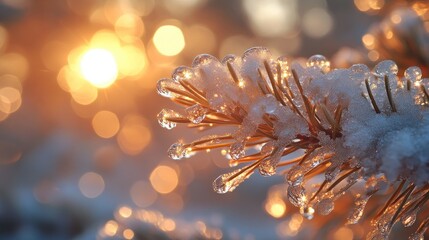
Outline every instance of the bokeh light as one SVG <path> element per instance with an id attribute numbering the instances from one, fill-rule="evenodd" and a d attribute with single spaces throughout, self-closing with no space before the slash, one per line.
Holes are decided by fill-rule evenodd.
<path id="1" fill-rule="evenodd" d="M 119 119 L 115 113 L 108 111 L 103 111 L 100 111 L 95 114 L 92 120 L 92 124 L 93 128 L 97 135 L 103 138 L 110 138 L 114 136 L 118 131 L 120 127 Z"/>
<path id="2" fill-rule="evenodd" d="M 184 49 L 185 45 L 185 41 L 184 36 L 182 31 L 179 27 L 172 25 L 165 25 L 158 28 L 155 33 L 153 37 L 153 41 L 156 48 L 162 55 L 169 56 L 173 56 L 178 54 Z"/>
<path id="3" fill-rule="evenodd" d="M 109 220 L 105 225 L 104 228 L 104 232 L 107 236 L 111 236 L 111 237 L 115 235 L 117 233 L 118 229 L 118 224 L 117 222 L 113 220 Z"/>
<path id="4" fill-rule="evenodd" d="M 81 176 L 81 177 L 78 184 L 81 192 L 85 197 L 90 198 L 94 198 L 98 197 L 101 193 L 103 193 L 105 186 L 104 180 L 102 176 L 94 172 L 88 172 Z"/>
<path id="5" fill-rule="evenodd" d="M 166 194 L 171 192 L 177 187 L 178 183 L 178 175 L 176 171 L 171 167 L 163 165 L 160 165 L 155 168 L 150 175 L 149 179 L 154 189 L 158 192 L 162 194 Z"/>
<path id="6" fill-rule="evenodd" d="M 250 21 L 250 25 L 253 31 L 258 35 L 265 37 L 276 37 L 284 35 L 291 31 L 296 27 L 297 21 L 297 2 L 294 0 L 285 1 L 279 0 L 267 0 L 263 1 L 255 0 L 244 0 L 243 2 L 244 8 L 248 17 Z"/>
<path id="7" fill-rule="evenodd" d="M 321 8 L 315 8 L 308 10 L 305 14 L 304 13 L 302 25 L 303 23 L 303 30 L 305 34 L 313 38 L 319 38 L 323 37 L 329 33 L 332 30 L 333 26 L 333 20 L 331 16 L 325 9 Z"/>
<path id="8" fill-rule="evenodd" d="M 111 52 L 105 49 L 91 49 L 84 53 L 80 61 L 80 69 L 83 76 L 89 82 L 96 87 L 100 88 L 104 88 L 108 87 L 116 81 L 118 73 L 117 64 L 115 59 Z"/>

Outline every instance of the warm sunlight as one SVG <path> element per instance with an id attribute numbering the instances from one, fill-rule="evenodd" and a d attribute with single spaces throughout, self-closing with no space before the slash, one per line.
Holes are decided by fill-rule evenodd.
<path id="1" fill-rule="evenodd" d="M 91 49 L 84 53 L 80 61 L 80 70 L 83 77 L 85 79 L 93 85 L 98 88 L 106 88 L 113 84 L 117 78 L 118 73 L 117 64 L 115 59 L 113 55 L 110 51 L 103 49 Z"/>

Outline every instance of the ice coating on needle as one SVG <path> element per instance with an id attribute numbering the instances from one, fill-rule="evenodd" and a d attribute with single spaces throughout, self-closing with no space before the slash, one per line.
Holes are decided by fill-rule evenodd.
<path id="1" fill-rule="evenodd" d="M 196 57 L 191 67 L 181 66 L 174 71 L 172 80 L 161 79 L 156 87 L 160 95 L 171 99 L 184 107 L 181 111 L 163 110 L 158 116 L 159 124 L 169 130 L 181 122 L 202 130 L 210 128 L 228 126 L 228 135 L 213 135 L 190 142 L 173 144 L 168 153 L 171 158 L 178 160 L 202 151 L 220 148 L 232 167 L 240 166 L 218 177 L 213 184 L 214 190 L 220 194 L 232 191 L 256 171 L 265 176 L 270 176 L 278 172 L 279 168 L 286 167 L 285 178 L 289 185 L 288 198 L 306 218 L 311 219 L 314 213 L 324 215 L 334 211 L 334 201 L 358 182 L 365 182 L 364 190 L 356 196 L 356 205 L 347 220 L 348 224 L 356 224 L 362 216 L 365 206 L 375 192 L 382 191 L 388 186 L 395 186 L 403 179 L 407 179 L 408 189 L 400 196 L 409 196 L 403 201 L 413 201 L 417 208 L 401 212 L 398 204 L 389 205 L 383 210 L 387 213 L 377 216 L 380 224 L 373 226 L 370 235 L 385 238 L 390 231 L 392 222 L 401 221 L 407 226 L 413 225 L 417 211 L 421 196 L 411 191 L 415 188 L 429 186 L 429 88 L 429 78 L 423 78 L 421 68 L 411 66 L 401 73 L 395 62 L 388 60 L 381 61 L 371 68 L 364 64 L 356 64 L 348 68 L 336 69 L 323 55 L 310 56 L 307 61 L 297 61 L 285 56 L 274 58 L 267 48 L 258 47 L 247 50 L 241 57 L 229 55 L 221 61 L 210 55 L 204 54 Z M 321 182 L 316 187 L 306 188 L 306 181 L 315 175 L 320 176 Z"/>
<path id="2" fill-rule="evenodd" d="M 373 163 L 366 163 L 367 171 L 382 171 L 392 180 L 403 174 L 420 173 L 419 178 L 423 182 L 429 180 L 429 176 L 422 169 L 429 161 L 429 155 L 426 147 L 429 142 L 428 111 L 415 103 L 415 95 L 406 94 L 404 82 L 397 88 L 398 76 L 398 67 L 393 61 L 385 60 L 376 65 L 372 71 L 365 64 L 356 64 L 347 69 L 330 69 L 330 63 L 324 56 L 316 55 L 310 57 L 304 66 L 283 57 L 274 60 L 267 48 L 251 48 L 240 57 L 229 55 L 222 62 L 210 55 L 201 55 L 195 58 L 190 68 L 182 66 L 176 69 L 171 80 L 165 79 L 160 80 L 157 87 L 162 96 L 174 98 L 177 94 L 175 90 L 186 91 L 186 85 L 180 84 L 187 81 L 204 92 L 208 107 L 220 114 L 237 116 L 243 119 L 233 135 L 235 140 L 229 149 L 232 159 L 238 159 L 244 156 L 244 149 L 248 137 L 256 134 L 259 126 L 265 123 L 264 118 L 270 117 L 276 120 L 272 121 L 273 134 L 276 138 L 275 147 L 283 147 L 298 135 L 311 135 L 306 122 L 294 111 L 295 107 L 303 115 L 307 115 L 304 101 L 308 101 L 320 108 L 318 118 L 330 118 L 321 112 L 341 105 L 343 114 L 338 131 L 341 132 L 341 144 L 334 144 L 333 139 L 327 138 L 320 144 L 328 150 L 343 154 L 337 158 L 347 159 L 354 157 Z M 292 100 L 293 108 L 281 104 L 272 93 L 274 87 L 268 83 L 271 77 L 264 64 L 271 66 L 271 73 L 276 79 L 280 68 L 282 77 L 280 85 L 287 81 L 288 87 L 285 92 L 295 96 Z M 209 109 L 199 103 L 188 106 L 184 114 L 192 124 L 203 123 Z M 414 85 L 422 85 L 421 69 L 415 67 L 411 67 L 405 71 L 403 81 L 409 81 Z M 165 111 L 160 116 L 160 124 L 168 129 L 176 126 L 167 118 L 174 113 Z M 307 100 L 302 99 L 299 95 L 299 88 L 292 78 L 291 69 L 295 70 Z M 364 82 L 367 81 L 376 105 L 382 114 L 376 114 Z M 386 83 L 389 87 L 397 112 L 390 111 L 392 107 L 386 93 Z M 287 105 L 289 98 L 282 96 Z M 322 131 L 316 135 L 324 135 Z M 417 93 L 419 88 L 412 91 Z M 276 85 L 280 88 L 285 86 Z"/>

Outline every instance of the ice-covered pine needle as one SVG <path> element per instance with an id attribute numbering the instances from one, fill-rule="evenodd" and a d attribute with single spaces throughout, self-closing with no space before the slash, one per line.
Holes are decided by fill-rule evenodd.
<path id="1" fill-rule="evenodd" d="M 334 210 L 334 202 L 352 187 L 360 190 L 347 220 L 347 224 L 356 224 L 364 215 L 365 206 L 373 195 L 384 195 L 383 201 L 378 201 L 378 211 L 371 216 L 372 227 L 368 234 L 368 239 L 386 239 L 395 223 L 400 222 L 407 227 L 418 221 L 420 225 L 409 239 L 422 239 L 429 225 L 429 212 L 426 204 L 429 199 L 429 100 L 428 79 L 422 78 L 422 71 L 417 67 L 411 67 L 399 75 L 397 65 L 391 60 L 381 61 L 371 71 L 365 64 L 356 64 L 347 69 L 331 69 L 329 60 L 320 55 L 311 56 L 306 63 L 291 61 L 285 57 L 274 59 L 266 48 L 251 48 L 242 57 L 228 56 L 221 61 L 209 55 L 201 55 L 196 57 L 191 67 L 181 66 L 174 71 L 171 79 L 162 79 L 158 82 L 157 89 L 159 93 L 184 107 L 180 112 L 164 109 L 158 114 L 158 121 L 163 128 L 171 129 L 181 122 L 192 128 L 205 129 L 226 126 L 236 128 L 222 135 L 210 135 L 189 143 L 179 142 L 172 145 L 168 151 L 170 157 L 177 160 L 208 149 L 227 149 L 231 167 L 241 165 L 231 172 L 219 176 L 213 183 L 214 190 L 220 194 L 232 191 L 256 171 L 265 176 L 273 175 L 282 167 L 288 183 L 288 198 L 293 205 L 297 206 L 305 217 L 311 219 L 314 213 L 326 215 Z M 317 186 L 306 184 L 310 178 L 320 179 Z M 298 158 L 290 158 L 291 153 L 302 153 Z"/>

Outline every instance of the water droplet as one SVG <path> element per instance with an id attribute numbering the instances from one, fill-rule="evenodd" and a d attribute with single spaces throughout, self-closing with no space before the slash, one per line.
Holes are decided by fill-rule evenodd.
<path id="1" fill-rule="evenodd" d="M 362 82 L 369 77 L 370 73 L 370 69 L 364 64 L 354 64 L 349 68 L 352 73 L 351 74 L 351 78 L 356 81 L 362 81 Z"/>
<path id="2" fill-rule="evenodd" d="M 307 198 L 305 194 L 305 189 L 300 185 L 296 186 L 289 186 L 287 191 L 288 199 L 293 205 L 297 207 L 301 207 L 305 205 L 307 202 Z"/>
<path id="3" fill-rule="evenodd" d="M 316 69 L 326 73 L 330 71 L 330 62 L 322 55 L 314 55 L 309 58 L 308 57 L 307 64 L 306 62 L 307 67 Z"/>
<path id="4" fill-rule="evenodd" d="M 416 212 L 414 211 L 410 211 L 412 212 L 408 212 L 401 217 L 401 221 L 404 226 L 405 227 L 409 227 L 413 225 L 415 223 L 416 219 Z"/>
<path id="5" fill-rule="evenodd" d="M 182 158 L 190 156 L 189 155 L 189 150 L 183 143 L 179 142 L 172 144 L 168 150 L 168 155 L 171 159 L 178 160 L 182 159 Z"/>
<path id="6" fill-rule="evenodd" d="M 204 119 L 208 110 L 198 104 L 196 104 L 187 108 L 186 109 L 187 117 L 192 123 L 197 124 L 201 123 Z"/>
<path id="7" fill-rule="evenodd" d="M 304 170 L 300 165 L 295 165 L 288 171 L 287 176 L 287 180 L 288 184 L 292 186 L 296 186 L 301 185 L 302 181 L 303 183 L 305 171 Z"/>
<path id="8" fill-rule="evenodd" d="M 227 192 L 231 192 L 239 185 L 253 174 L 252 168 L 244 167 L 243 167 L 232 172 L 220 175 L 213 183 L 213 187 L 214 191 L 220 194 L 226 193 Z"/>
<path id="9" fill-rule="evenodd" d="M 168 120 L 169 118 L 180 117 L 180 114 L 179 114 L 172 110 L 167 109 L 163 109 L 157 116 L 158 122 L 159 123 L 161 127 L 168 129 L 172 129 L 177 126 L 176 122 L 175 122 Z"/>
<path id="10" fill-rule="evenodd" d="M 209 64 L 214 62 L 218 62 L 218 61 L 214 56 L 207 54 L 201 54 L 194 58 L 192 65 L 193 68 L 198 68 Z"/>
<path id="11" fill-rule="evenodd" d="M 379 77 L 383 77 L 387 75 L 387 76 L 396 75 L 398 72 L 398 67 L 395 62 L 394 62 L 391 60 L 385 60 L 380 62 L 375 66 L 374 71 Z"/>
<path id="12" fill-rule="evenodd" d="M 409 240 L 424 240 L 424 234 L 421 232 L 416 232 L 418 233 L 413 233 L 409 238 Z"/>
<path id="13" fill-rule="evenodd" d="M 314 209 L 313 207 L 309 206 L 305 206 L 300 208 L 300 212 L 302 216 L 309 220 L 313 219 L 315 210 Z"/>
<path id="14" fill-rule="evenodd" d="M 412 66 L 414 67 L 410 67 L 405 70 L 404 75 L 405 79 L 410 81 L 414 83 L 414 82 L 418 82 L 421 81 L 422 77 L 422 72 L 420 68 L 416 66 Z"/>
<path id="15" fill-rule="evenodd" d="M 176 82 L 178 82 L 191 79 L 193 75 L 193 70 L 190 68 L 185 66 L 181 66 L 177 68 L 176 68 L 173 73 L 172 76 L 172 80 Z"/>
<path id="16" fill-rule="evenodd" d="M 359 194 L 355 200 L 355 205 L 351 212 L 350 213 L 348 218 L 347 219 L 347 224 L 356 224 L 361 218 L 363 214 L 364 210 L 365 207 L 369 199 L 369 197 L 362 197 Z"/>
<path id="17" fill-rule="evenodd" d="M 244 143 L 242 142 L 236 142 L 232 144 L 229 149 L 229 152 L 228 152 L 231 158 L 235 160 L 242 158 L 245 154 L 244 147 Z"/>
<path id="18" fill-rule="evenodd" d="M 322 215 L 327 215 L 332 212 L 332 211 L 334 208 L 334 203 L 332 199 L 333 198 L 325 198 L 318 202 L 317 207 L 318 213 Z"/>

